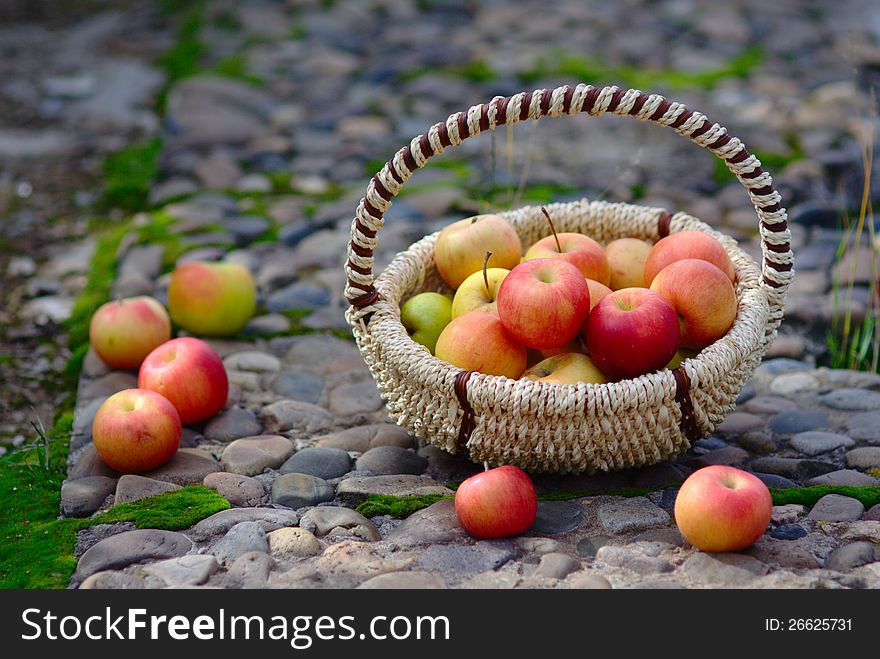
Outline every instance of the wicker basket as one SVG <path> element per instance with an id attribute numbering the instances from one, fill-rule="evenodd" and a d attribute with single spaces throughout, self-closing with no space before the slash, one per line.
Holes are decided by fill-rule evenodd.
<path id="1" fill-rule="evenodd" d="M 348 255 L 346 296 L 350 304 L 346 316 L 359 347 L 393 418 L 411 433 L 451 453 L 464 452 L 477 462 L 515 465 L 532 472 L 579 473 L 647 465 L 673 457 L 687 449 L 693 441 L 712 432 L 732 409 L 744 383 L 750 378 L 776 334 L 793 272 L 789 230 L 779 194 L 773 189 L 771 177 L 738 139 L 699 113 L 655 94 L 582 84 L 501 97 L 450 116 L 397 152 L 372 180 L 353 220 Z M 711 234 L 723 244 L 735 265 L 738 314 L 728 334 L 676 368 L 608 384 L 553 385 L 464 371 L 432 356 L 424 347 L 411 340 L 400 320 L 400 304 L 414 293 L 425 290 L 449 291 L 434 267 L 433 252 L 438 233 L 431 234 L 397 255 L 380 275 L 373 277 L 373 254 L 385 212 L 411 174 L 432 157 L 472 136 L 523 120 L 583 113 L 596 116 L 608 112 L 665 125 L 721 158 L 747 191 L 758 215 L 763 261 L 761 267 L 728 237 L 687 214 L 630 204 L 581 201 L 547 206 L 559 230 L 584 232 L 602 243 L 625 235 L 654 241 L 671 232 L 695 229 Z M 539 207 L 526 207 L 500 214 L 512 223 L 526 246 L 550 232 Z"/>

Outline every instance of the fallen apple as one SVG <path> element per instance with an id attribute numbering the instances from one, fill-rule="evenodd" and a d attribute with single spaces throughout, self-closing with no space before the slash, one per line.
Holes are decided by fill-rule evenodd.
<path id="1" fill-rule="evenodd" d="M 248 269 L 238 263 L 190 261 L 177 266 L 172 273 L 168 289 L 168 307 L 172 319 L 177 325 L 191 333 L 203 336 L 230 336 L 239 332 L 253 316 L 256 306 L 256 286 L 252 275 Z"/>
<path id="2" fill-rule="evenodd" d="M 518 467 L 507 465 L 484 471 L 468 478 L 459 485 L 454 498 L 455 511 L 462 526 L 470 535 L 480 539 L 486 539 L 510 537 L 527 531 L 533 524 L 537 514 L 537 494 L 531 478 Z"/>
<path id="3" fill-rule="evenodd" d="M 171 321 L 164 307 L 154 298 L 146 296 L 135 296 L 105 303 L 96 310 L 91 319 L 89 329 L 90 344 L 94 351 L 111 369 L 137 370 L 145 357 L 154 349 L 171 338 Z"/>

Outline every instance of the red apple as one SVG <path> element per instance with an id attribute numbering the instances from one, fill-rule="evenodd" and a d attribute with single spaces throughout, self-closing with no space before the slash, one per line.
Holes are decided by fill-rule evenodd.
<path id="1" fill-rule="evenodd" d="M 671 263 L 684 259 L 700 259 L 710 262 L 727 275 L 731 282 L 735 282 L 735 272 L 733 264 L 725 248 L 714 238 L 708 234 L 697 230 L 690 230 L 671 234 L 657 242 L 651 249 L 645 262 L 644 279 L 646 286 L 650 286 L 655 276 L 664 268 Z"/>
<path id="2" fill-rule="evenodd" d="M 499 215 L 486 214 L 471 217 L 453 223 L 447 226 L 440 232 L 434 248 L 434 260 L 440 275 L 453 289 L 457 289 L 468 276 L 482 269 L 487 251 L 492 253 L 487 267 L 496 268 L 511 269 L 521 261 L 522 247 L 518 234 L 511 224 Z"/>
<path id="3" fill-rule="evenodd" d="M 183 337 L 166 342 L 148 355 L 141 366 L 138 379 L 138 386 L 165 396 L 176 408 L 183 424 L 197 423 L 211 418 L 225 406 L 228 393 L 228 377 L 224 366 L 218 354 L 205 342 L 195 338 Z"/>
<path id="4" fill-rule="evenodd" d="M 678 317 L 672 306 L 659 295 L 648 289 L 634 287 L 616 291 L 607 296 L 591 311 L 585 326 L 587 348 L 592 360 L 606 376 L 612 379 L 632 378 L 664 368 L 674 356 L 678 348 L 680 333 Z"/>
<path id="5" fill-rule="evenodd" d="M 595 280 L 602 284 L 608 286 L 610 279 L 610 269 L 603 247 L 593 239 L 583 234 L 568 232 L 563 232 L 540 239 L 527 250 L 523 258 L 524 262 L 535 259 L 559 259 L 575 265 L 581 272 L 584 277 Z"/>
<path id="6" fill-rule="evenodd" d="M 190 261 L 177 266 L 172 273 L 168 291 L 168 306 L 171 317 L 179 326 L 192 333 L 205 336 L 231 336 L 240 331 L 253 316 L 256 306 L 256 286 L 252 275 L 248 269 L 240 264 L 228 262 L 210 262 Z"/>
<path id="7" fill-rule="evenodd" d="M 681 321 L 681 347 L 701 350 L 726 334 L 736 318 L 737 308 L 736 294 L 732 284 L 725 274 L 712 264 L 700 259 L 685 259 L 672 263 L 659 272 L 651 284 L 651 289 L 668 301 L 675 309 Z"/>
<path id="8" fill-rule="evenodd" d="M 443 330 L 437 340 L 435 352 L 435 356 L 460 368 L 490 375 L 497 375 L 517 379 L 526 368 L 527 360 L 526 350 L 503 326 L 498 316 L 478 310 L 474 310 L 453 319 Z"/>
<path id="9" fill-rule="evenodd" d="M 631 287 L 646 287 L 645 276 L 645 263 L 653 245 L 646 241 L 634 238 L 621 238 L 609 242 L 605 247 L 605 253 L 610 267 L 610 287 L 614 290 Z"/>
<path id="10" fill-rule="evenodd" d="M 490 469 L 472 476 L 461 483 L 456 492 L 454 501 L 456 513 L 463 528 L 472 536 L 481 539 L 504 538 L 525 532 L 532 526 L 537 514 L 537 497 L 535 488 L 529 476 L 517 467 L 508 465 Z"/>
<path id="11" fill-rule="evenodd" d="M 498 314 L 505 328 L 522 344 L 539 350 L 553 348 L 567 343 L 577 336 L 589 311 L 590 305 L 589 288 L 580 270 L 569 262 L 558 259 L 535 259 L 525 261 L 511 270 L 498 289 L 497 302 Z"/>
<path id="12" fill-rule="evenodd" d="M 155 392 L 143 389 L 126 389 L 112 395 L 101 404 L 94 418 L 92 429 L 94 446 L 102 460 L 110 467 L 123 473 L 139 473 L 153 469 L 169 461 L 177 451 L 182 433 L 181 421 L 177 411 L 170 401 Z"/>
<path id="13" fill-rule="evenodd" d="M 771 518 L 773 503 L 768 487 L 754 475 L 731 466 L 714 465 L 697 470 L 686 479 L 677 494 L 674 511 L 676 524 L 685 540 L 698 549 L 709 552 L 730 552 L 742 550 L 754 544 L 767 529 Z"/>
<path id="14" fill-rule="evenodd" d="M 137 296 L 108 302 L 99 307 L 91 318 L 89 332 L 90 345 L 98 356 L 112 369 L 135 370 L 140 366 L 144 358 L 154 349 L 171 338 L 171 322 L 165 308 L 154 298 L 147 296 Z"/>

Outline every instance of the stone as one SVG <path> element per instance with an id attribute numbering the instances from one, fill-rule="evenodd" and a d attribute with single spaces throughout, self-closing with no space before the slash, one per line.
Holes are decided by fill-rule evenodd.
<path id="1" fill-rule="evenodd" d="M 304 473 L 327 480 L 341 477 L 350 471 L 352 466 L 352 459 L 348 453 L 340 449 L 316 446 L 308 447 L 296 452 L 279 467 L 280 473 Z"/>
<path id="2" fill-rule="evenodd" d="M 90 381 L 81 381 L 77 393 L 77 401 L 88 400 L 104 397 L 105 398 L 125 389 L 137 388 L 137 376 L 133 373 L 122 371 L 111 371 L 106 375 Z"/>
<path id="3" fill-rule="evenodd" d="M 245 371 L 261 373 L 268 372 L 277 372 L 281 370 L 281 360 L 271 354 L 256 350 L 248 350 L 232 353 L 223 359 L 224 366 L 228 369 L 240 371 Z"/>
<path id="4" fill-rule="evenodd" d="M 62 485 L 60 494 L 62 513 L 68 517 L 86 517 L 97 511 L 101 507 L 107 496 L 113 493 L 116 487 L 116 479 L 105 476 L 95 475 L 97 476 L 87 476 L 73 480 L 66 480 Z"/>
<path id="5" fill-rule="evenodd" d="M 782 396 L 790 396 L 818 391 L 821 385 L 818 379 L 810 373 L 806 372 L 794 372 L 780 375 L 773 379 L 770 385 L 770 391 L 774 394 Z"/>
<path id="6" fill-rule="evenodd" d="M 880 560 L 877 550 L 874 544 L 870 542 L 853 542 L 842 546 L 832 551 L 826 559 L 824 565 L 825 569 L 843 572 L 847 572 L 852 569 L 860 566 Z"/>
<path id="7" fill-rule="evenodd" d="M 125 503 L 138 500 L 145 498 L 179 490 L 182 489 L 180 485 L 152 479 L 133 474 L 126 474 L 121 476 L 116 486 L 114 504 Z"/>
<path id="8" fill-rule="evenodd" d="M 221 471 L 219 463 L 208 453 L 199 449 L 179 448 L 170 461 L 155 469 L 141 473 L 142 476 L 183 486 L 196 484 L 200 484 L 208 474 Z"/>
<path id="9" fill-rule="evenodd" d="M 604 530 L 608 533 L 613 534 L 644 530 L 651 527 L 664 525 L 670 522 L 669 514 L 644 497 L 633 497 L 601 505 L 598 510 L 598 518 Z"/>
<path id="10" fill-rule="evenodd" d="M 358 589 L 390 589 L 394 590 L 403 589 L 443 589 L 447 587 L 443 579 L 437 575 L 429 572 L 418 570 L 392 572 L 378 575 L 367 580 L 356 587 Z"/>
<path id="11" fill-rule="evenodd" d="M 772 507 L 771 518 L 771 523 L 777 525 L 788 524 L 796 522 L 806 513 L 806 507 L 800 504 L 785 504 L 783 505 L 776 505 Z"/>
<path id="12" fill-rule="evenodd" d="M 580 570 L 582 567 L 580 561 L 569 555 L 558 552 L 552 552 L 542 556 L 538 565 L 533 573 L 533 576 L 555 579 L 563 579 L 569 575 Z"/>
<path id="13" fill-rule="evenodd" d="M 253 412 L 238 407 L 234 407 L 222 412 L 209 421 L 204 430 L 204 437 L 211 441 L 227 443 L 240 438 L 258 435 L 262 432 L 262 426 Z"/>
<path id="14" fill-rule="evenodd" d="M 578 503 L 571 501 L 539 501 L 535 521 L 526 533 L 533 535 L 557 535 L 569 532 L 579 527 L 583 522 L 586 516 L 585 509 Z"/>
<path id="15" fill-rule="evenodd" d="M 869 509 L 868 509 L 863 518 L 864 520 L 875 521 L 880 521 L 880 504 L 876 504 Z"/>
<path id="16" fill-rule="evenodd" d="M 462 527 L 455 512 L 453 499 L 439 501 L 410 515 L 386 536 L 386 540 L 402 546 L 459 543 L 467 541 L 470 537 Z"/>
<path id="17" fill-rule="evenodd" d="M 333 417 L 324 409 L 306 402 L 291 400 L 281 400 L 270 404 L 263 408 L 260 415 L 263 422 L 265 431 L 270 432 L 294 431 L 298 433 L 310 435 L 326 430 L 333 424 Z"/>
<path id="18" fill-rule="evenodd" d="M 854 521 L 860 519 L 865 511 L 864 505 L 857 499 L 836 494 L 827 494 L 817 501 L 806 517 L 811 520 L 829 522 L 837 522 Z"/>
<path id="19" fill-rule="evenodd" d="M 284 316 L 279 314 L 263 314 L 265 315 L 256 316 L 250 320 L 242 331 L 243 334 L 256 336 L 265 335 L 283 334 L 289 332 L 291 325 L 290 320 Z"/>
<path id="20" fill-rule="evenodd" d="M 272 392 L 289 399 L 298 400 L 313 404 L 318 403 L 323 393 L 325 385 L 322 377 L 305 371 L 287 370 L 279 373 L 272 383 Z"/>
<path id="21" fill-rule="evenodd" d="M 323 372 L 327 364 L 341 357 L 348 356 L 359 358 L 363 362 L 356 345 L 353 343 L 334 336 L 320 335 L 292 337 L 290 345 L 287 349 L 284 361 L 289 365 L 294 367 Z"/>
<path id="22" fill-rule="evenodd" d="M 570 589 L 612 589 L 611 583 L 605 578 L 600 575 L 586 572 L 573 574 L 566 579 L 566 583 Z"/>
<path id="23" fill-rule="evenodd" d="M 146 589 L 146 582 L 143 577 L 136 575 L 118 571 L 102 571 L 91 575 L 87 578 L 79 585 L 79 589 L 84 590 L 96 589 L 103 590 L 110 590 L 117 589 L 121 590 Z"/>
<path id="24" fill-rule="evenodd" d="M 383 476 L 359 477 L 348 478 L 340 482 L 337 488 L 337 496 L 343 501 L 352 505 L 358 505 L 371 494 L 387 495 L 400 497 L 436 494 L 447 496 L 453 496 L 454 492 L 429 477 L 413 475 L 387 475 Z"/>
<path id="25" fill-rule="evenodd" d="M 671 572 L 675 569 L 668 561 L 623 547 L 612 545 L 605 545 L 597 549 L 595 557 L 597 562 L 616 567 L 628 569 L 643 576 Z"/>
<path id="26" fill-rule="evenodd" d="M 153 563 L 144 567 L 143 572 L 161 579 L 169 587 L 176 588 L 202 585 L 218 570 L 218 563 L 214 555 L 196 554 L 183 556 Z"/>
<path id="27" fill-rule="evenodd" d="M 793 409 L 797 409 L 797 404 L 789 399 L 779 396 L 761 395 L 753 398 L 746 402 L 742 407 L 743 411 L 755 414 L 774 414 L 784 410 Z"/>
<path id="28" fill-rule="evenodd" d="M 420 474 L 424 472 L 428 464 L 427 460 L 412 450 L 393 446 L 379 446 L 368 450 L 357 459 L 354 467 L 359 471 L 368 471 L 375 475 L 412 474 Z"/>
<path id="29" fill-rule="evenodd" d="M 245 215 L 236 217 L 225 219 L 222 225 L 232 234 L 235 244 L 240 247 L 246 246 L 267 232 L 271 227 L 270 221 L 263 217 L 252 215 Z M 241 184 L 243 179 L 238 182 L 237 187 Z"/>
<path id="30" fill-rule="evenodd" d="M 846 426 L 849 436 L 858 441 L 865 441 L 872 444 L 880 444 L 880 412 L 867 412 L 859 414 L 853 415 L 846 420 Z"/>
<path id="31" fill-rule="evenodd" d="M 813 456 L 832 451 L 838 448 L 852 446 L 855 442 L 851 438 L 841 434 L 819 431 L 809 431 L 793 435 L 789 441 L 790 445 L 800 452 L 806 455 Z"/>
<path id="32" fill-rule="evenodd" d="M 264 486 L 257 479 L 234 473 L 219 472 L 207 475 L 202 483 L 205 487 L 216 491 L 230 502 L 233 507 L 250 507 L 259 505 L 265 502 L 267 498 Z"/>
<path id="33" fill-rule="evenodd" d="M 381 398 L 374 382 L 371 380 L 357 383 L 339 385 L 330 392 L 329 401 L 329 409 L 334 415 L 344 417 L 378 411 L 384 406 L 384 402 Z"/>
<path id="34" fill-rule="evenodd" d="M 363 453 L 376 446 L 399 446 L 405 448 L 414 448 L 414 439 L 406 430 L 393 424 L 373 424 L 354 427 L 317 438 L 314 443 L 318 446 L 336 448 L 346 451 Z"/>
<path id="35" fill-rule="evenodd" d="M 96 524 L 88 526 L 76 532 L 76 543 L 74 549 L 74 555 L 77 559 L 89 549 L 101 541 L 114 535 L 134 530 L 137 528 L 134 522 L 118 522 L 107 524 Z"/>
<path id="36" fill-rule="evenodd" d="M 302 309 L 307 310 L 316 310 L 323 307 L 331 302 L 330 294 L 322 287 L 303 282 L 295 282 L 270 294 L 266 299 L 266 308 L 271 312 L 282 312 Z"/>
<path id="37" fill-rule="evenodd" d="M 775 539 L 788 541 L 797 540 L 807 535 L 807 530 L 799 524 L 793 523 L 785 523 L 772 530 L 770 534 Z"/>
<path id="38" fill-rule="evenodd" d="M 0 158 L 6 159 L 27 158 L 45 158 L 67 153 L 76 147 L 76 143 L 69 134 L 56 130 L 43 130 L 35 131 L 19 129 L 5 129 L 0 129 Z"/>
<path id="39" fill-rule="evenodd" d="M 880 521 L 864 520 L 834 524 L 827 524 L 822 527 L 823 531 L 831 535 L 839 536 L 841 540 L 858 540 L 869 541 L 876 544 L 880 544 Z M 837 527 L 841 527 L 839 534 Z"/>
<path id="40" fill-rule="evenodd" d="M 815 569 L 820 567 L 820 563 L 812 553 L 801 543 L 789 541 L 780 538 L 761 536 L 753 546 L 746 550 L 746 553 L 764 563 L 775 567 L 797 569 Z"/>
<path id="41" fill-rule="evenodd" d="M 348 536 L 352 535 L 366 541 L 376 541 L 381 539 L 381 534 L 373 522 L 352 509 L 335 506 L 318 506 L 303 514 L 300 520 L 300 527 L 311 531 L 318 537 L 343 535 Z"/>
<path id="42" fill-rule="evenodd" d="M 578 555 L 585 558 L 594 558 L 600 548 L 608 544 L 611 540 L 610 536 L 602 535 L 583 538 L 578 541 L 575 548 Z"/>
<path id="43" fill-rule="evenodd" d="M 119 278 L 129 275 L 140 275 L 148 279 L 156 279 L 161 273 L 164 247 L 160 245 L 144 245 L 131 247 L 126 253 L 119 266 L 118 273 Z"/>
<path id="44" fill-rule="evenodd" d="M 726 587 L 746 586 L 757 578 L 766 574 L 769 570 L 768 566 L 754 558 L 746 555 L 730 553 L 710 554 L 702 552 L 695 552 L 683 564 L 680 569 L 683 575 L 688 577 L 699 583 L 706 583 Z"/>
<path id="45" fill-rule="evenodd" d="M 323 550 L 323 546 L 311 531 L 303 528 L 291 527 L 285 527 L 268 533 L 267 537 L 271 553 L 282 558 L 299 558 L 319 555 Z"/>
<path id="46" fill-rule="evenodd" d="M 98 410 L 107 398 L 102 396 L 95 399 L 87 405 L 76 407 L 74 414 L 74 420 L 72 429 L 71 446 L 72 449 L 77 449 L 93 441 L 92 429 L 95 416 Z"/>
<path id="47" fill-rule="evenodd" d="M 759 472 L 773 474 L 794 480 L 805 480 L 831 471 L 835 468 L 833 464 L 815 460 L 769 456 L 756 458 L 751 461 L 751 466 L 754 471 Z"/>
<path id="48" fill-rule="evenodd" d="M 274 435 L 260 435 L 253 437 L 248 437 L 234 440 L 224 450 L 221 457 L 221 462 L 225 471 L 245 476 L 254 476 L 261 473 L 266 469 L 276 469 L 293 453 L 294 449 L 292 442 L 285 437 Z"/>
<path id="49" fill-rule="evenodd" d="M 865 470 L 872 469 L 880 469 L 880 446 L 873 446 L 869 447 L 862 447 L 851 450 L 846 453 L 845 459 L 847 467 Z"/>
<path id="50" fill-rule="evenodd" d="M 270 498 L 273 503 L 289 507 L 294 509 L 306 506 L 313 506 L 319 503 L 332 500 L 334 496 L 333 486 L 322 479 L 306 474 L 290 473 L 279 476 L 272 484 Z"/>
<path id="51" fill-rule="evenodd" d="M 746 450 L 735 446 L 727 446 L 723 448 L 713 450 L 695 458 L 688 460 L 687 464 L 696 468 L 713 465 L 740 466 L 744 465 L 750 456 Z"/>
<path id="52" fill-rule="evenodd" d="M 265 531 L 259 523 L 252 521 L 246 521 L 235 525 L 212 547 L 211 551 L 221 565 L 228 565 L 244 554 L 252 551 L 263 552 L 269 552 L 269 547 Z"/>
<path id="53" fill-rule="evenodd" d="M 186 555 L 192 548 L 192 541 L 181 533 L 155 529 L 139 529 L 113 535 L 95 544 L 80 557 L 76 570 L 72 578 L 72 583 L 79 583 L 89 576 L 97 572 L 124 567 L 145 561 L 172 558 Z"/>
<path id="54" fill-rule="evenodd" d="M 811 478 L 804 483 L 808 486 L 824 485 L 847 486 L 875 486 L 880 485 L 880 480 L 869 475 L 856 470 L 846 469 L 829 472 Z"/>
<path id="55" fill-rule="evenodd" d="M 818 410 L 807 410 L 799 409 L 797 410 L 786 410 L 779 413 L 771 418 L 768 425 L 772 431 L 778 434 L 796 434 L 812 430 L 829 428 L 829 421 L 825 413 Z"/>
<path id="56" fill-rule="evenodd" d="M 193 170 L 194 175 L 203 186 L 210 189 L 227 188 L 232 186 L 243 175 L 243 171 L 236 161 L 226 153 L 220 151 L 216 151 L 198 162 Z"/>
<path id="57" fill-rule="evenodd" d="M 871 391 L 866 389 L 856 388 L 840 388 L 818 397 L 818 400 L 823 404 L 834 409 L 848 411 L 867 411 L 880 409 L 880 392 Z"/>
<path id="58" fill-rule="evenodd" d="M 765 421 L 762 417 L 744 412 L 734 412 L 730 414 L 716 427 L 716 431 L 724 435 L 734 435 L 761 428 L 765 425 Z"/>
<path id="59" fill-rule="evenodd" d="M 252 550 L 244 553 L 237 557 L 229 567 L 223 583 L 228 587 L 248 589 L 263 589 L 267 587 L 270 573 L 276 566 L 275 560 L 266 552 L 258 550 Z"/>
<path id="60" fill-rule="evenodd" d="M 776 474 L 770 474 L 753 471 L 752 473 L 767 486 L 776 488 L 785 489 L 794 487 L 798 487 L 798 484 L 790 479 Z"/>
<path id="61" fill-rule="evenodd" d="M 252 521 L 258 523 L 264 531 L 269 532 L 282 527 L 295 526 L 299 520 L 298 514 L 289 510 L 270 508 L 233 508 L 216 513 L 199 522 L 187 531 L 188 535 L 196 542 L 204 542 L 226 534 L 232 527 L 239 523 Z"/>
<path id="62" fill-rule="evenodd" d="M 457 578 L 463 575 L 480 573 L 489 570 L 496 570 L 509 561 L 515 558 L 517 553 L 516 545 L 511 542 L 503 541 L 479 541 L 470 546 L 450 545 L 431 545 L 425 548 L 421 553 L 416 564 L 435 573 L 439 572 L 448 575 L 452 578 Z"/>

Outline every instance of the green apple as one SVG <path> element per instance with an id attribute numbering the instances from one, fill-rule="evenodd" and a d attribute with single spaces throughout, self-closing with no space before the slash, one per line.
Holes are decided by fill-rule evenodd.
<path id="1" fill-rule="evenodd" d="M 682 364 L 681 363 L 687 359 L 696 357 L 699 353 L 699 351 L 685 348 L 679 348 L 669 363 L 666 368 L 673 370 Z"/>
<path id="2" fill-rule="evenodd" d="M 401 321 L 413 340 L 427 347 L 430 352 L 434 354 L 438 337 L 452 318 L 452 300 L 447 296 L 434 292 L 422 292 L 408 299 L 401 307 Z"/>
<path id="3" fill-rule="evenodd" d="M 484 311 L 497 314 L 496 298 L 498 289 L 501 283 L 510 271 L 503 268 L 486 268 L 485 272 L 481 270 L 470 275 L 460 285 L 453 298 L 452 317 L 454 318 L 474 310 Z"/>
<path id="4" fill-rule="evenodd" d="M 172 273 L 168 291 L 168 308 L 172 320 L 182 328 L 196 335 L 221 337 L 234 335 L 244 327 L 254 314 L 256 307 L 257 292 L 254 279 L 250 271 L 240 264 L 225 262 L 212 262 L 190 261 L 177 266 Z"/>

